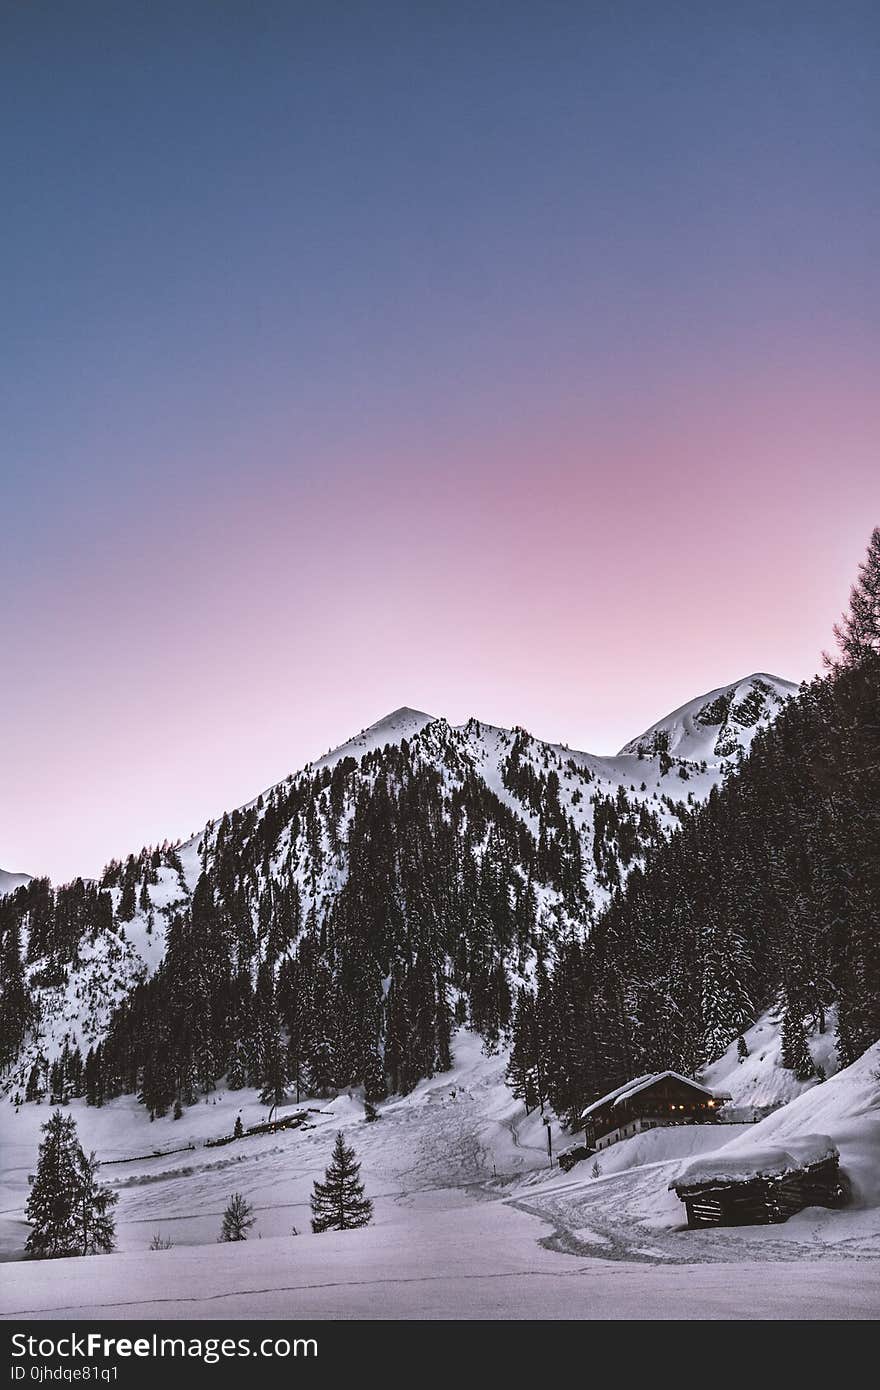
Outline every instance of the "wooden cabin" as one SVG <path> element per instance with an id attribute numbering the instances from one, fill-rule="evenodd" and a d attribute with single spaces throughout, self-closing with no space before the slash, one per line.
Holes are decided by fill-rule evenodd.
<path id="1" fill-rule="evenodd" d="M 689 1228 L 781 1223 L 806 1206 L 840 1207 L 849 1201 L 849 1183 L 839 1169 L 839 1153 L 833 1142 L 824 1135 L 808 1135 L 796 1140 L 785 1140 L 785 1148 L 772 1146 L 725 1155 L 725 1150 L 693 1160 L 668 1185 L 686 1206 Z"/>
<path id="2" fill-rule="evenodd" d="M 709 1090 L 692 1079 L 669 1070 L 634 1078 L 596 1100 L 582 1112 L 587 1143 L 592 1150 L 600 1150 L 644 1130 L 673 1125 L 715 1123 L 718 1119 L 718 1110 L 729 1097 Z"/>

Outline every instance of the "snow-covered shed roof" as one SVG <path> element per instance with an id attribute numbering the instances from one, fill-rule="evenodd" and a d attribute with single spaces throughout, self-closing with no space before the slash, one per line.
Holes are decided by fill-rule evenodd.
<path id="1" fill-rule="evenodd" d="M 594 1102 L 582 1112 L 582 1119 L 611 1102 L 615 1106 L 622 1104 L 638 1093 L 665 1079 L 674 1079 L 710 1097 L 714 1097 L 715 1093 L 692 1079 L 670 1070 L 646 1074 L 628 1081 Z"/>
<path id="2" fill-rule="evenodd" d="M 833 1141 L 827 1135 L 809 1134 L 796 1139 L 787 1139 L 785 1148 L 766 1145 L 728 1155 L 722 1151 L 698 1157 L 685 1165 L 669 1184 L 669 1188 L 681 1192 L 713 1185 L 752 1181 L 756 1179 L 776 1177 L 840 1156 Z"/>

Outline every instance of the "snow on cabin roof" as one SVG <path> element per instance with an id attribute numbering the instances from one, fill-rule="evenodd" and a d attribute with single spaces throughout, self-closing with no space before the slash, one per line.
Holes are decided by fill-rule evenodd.
<path id="1" fill-rule="evenodd" d="M 827 1135 L 809 1134 L 796 1139 L 786 1140 L 786 1147 L 761 1146 L 730 1155 L 719 1152 L 699 1157 L 686 1164 L 668 1185 L 670 1190 L 682 1192 L 711 1185 L 750 1181 L 761 1178 L 777 1177 L 840 1156 L 837 1147 Z"/>
<path id="2" fill-rule="evenodd" d="M 667 1070 L 658 1073 L 646 1074 L 624 1083 L 587 1107 L 582 1113 L 582 1119 L 608 1103 L 615 1105 L 622 1104 L 641 1091 L 662 1080 L 670 1078 L 678 1081 L 708 1096 L 714 1096 L 715 1093 L 692 1079 L 671 1070 Z"/>

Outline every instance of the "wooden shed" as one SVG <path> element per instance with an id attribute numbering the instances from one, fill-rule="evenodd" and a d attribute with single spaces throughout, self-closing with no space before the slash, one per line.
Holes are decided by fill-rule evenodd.
<path id="1" fill-rule="evenodd" d="M 714 1123 L 718 1118 L 718 1111 L 728 1096 L 713 1092 L 692 1079 L 668 1070 L 634 1078 L 591 1103 L 582 1113 L 587 1143 L 591 1149 L 599 1150 L 641 1131 L 670 1125 Z"/>
<path id="2" fill-rule="evenodd" d="M 808 1135 L 796 1140 L 785 1140 L 785 1147 L 760 1147 L 726 1155 L 724 1150 L 691 1161 L 669 1185 L 686 1207 L 689 1227 L 781 1223 L 805 1207 L 815 1205 L 834 1207 L 845 1205 L 849 1199 L 849 1184 L 839 1169 L 839 1153 L 831 1139 L 822 1135 Z"/>

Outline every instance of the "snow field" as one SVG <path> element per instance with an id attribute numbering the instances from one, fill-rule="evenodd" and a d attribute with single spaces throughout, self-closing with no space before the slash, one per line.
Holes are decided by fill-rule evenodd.
<path id="1" fill-rule="evenodd" d="M 221 1092 L 216 1101 L 152 1123 L 130 1098 L 94 1110 L 72 1103 L 83 1144 L 105 1158 L 129 1156 L 101 1172 L 119 1191 L 117 1254 L 76 1262 L 21 1263 L 3 1293 L 3 1316 L 212 1317 L 578 1317 L 870 1317 L 880 1312 L 880 1046 L 830 1082 L 814 1087 L 757 1125 L 684 1126 L 637 1135 L 601 1155 L 598 1179 L 588 1159 L 566 1175 L 548 1168 L 545 1129 L 538 1114 L 527 1117 L 504 1085 L 505 1055 L 485 1056 L 476 1036 L 456 1034 L 454 1067 L 381 1106 L 382 1119 L 368 1125 L 358 1096 L 311 1102 L 310 1128 L 245 1139 L 229 1146 L 140 1159 L 137 1155 L 230 1132 L 239 1109 L 246 1126 L 267 1114 L 251 1092 Z M 740 1153 L 817 1130 L 834 1138 L 857 1192 L 853 1206 L 842 1211 L 807 1209 L 782 1226 L 689 1232 L 668 1181 L 688 1157 L 726 1144 Z M 360 1231 L 312 1236 L 308 1200 L 314 1178 L 322 1176 L 339 1127 L 358 1151 L 367 1193 L 375 1202 L 375 1224 Z M 5 1122 L 0 1240 L 5 1258 L 19 1258 L 26 1234 L 23 1209 L 46 1106 L 28 1106 Z M 256 1209 L 257 1225 L 245 1245 L 217 1246 L 221 1214 L 231 1192 L 240 1189 Z M 147 1250 L 155 1232 L 176 1242 L 170 1251 Z M 553 1125 L 556 1146 L 572 1141 Z"/>

